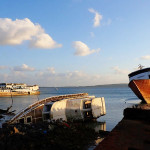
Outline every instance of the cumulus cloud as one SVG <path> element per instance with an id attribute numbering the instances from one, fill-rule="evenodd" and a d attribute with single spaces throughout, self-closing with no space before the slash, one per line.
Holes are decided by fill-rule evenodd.
<path id="1" fill-rule="evenodd" d="M 32 71 L 36 70 L 32 67 L 27 66 L 29 65 L 24 64 L 21 66 L 17 66 L 13 67 L 13 69 L 11 70 L 16 71 Z"/>
<path id="2" fill-rule="evenodd" d="M 96 49 L 97 50 L 94 49 L 90 50 L 90 48 L 84 43 L 80 41 L 74 41 L 73 43 L 73 47 L 74 47 L 76 51 L 75 50 L 75 55 L 80 56 L 84 56 L 97 52 L 101 51 L 100 50 L 100 48 Z"/>
<path id="3" fill-rule="evenodd" d="M 55 48 L 59 48 L 63 46 L 61 44 L 57 44 L 48 34 L 43 33 L 41 34 L 36 36 L 32 39 L 30 43 L 30 47 L 35 48 L 43 48 L 47 49 L 51 48 L 51 49 Z"/>
<path id="4" fill-rule="evenodd" d="M 77 70 L 78 71 L 69 72 L 65 75 L 69 78 L 76 78 L 83 77 L 87 77 L 87 75 L 86 74 L 82 72 Z"/>
<path id="5" fill-rule="evenodd" d="M 33 78 L 35 79 L 31 79 L 32 77 L 30 74 L 28 81 L 37 83 L 41 86 L 61 86 L 78 86 L 97 85 L 104 84 L 121 83 L 128 82 L 128 78 L 127 75 L 121 74 L 119 74 L 119 78 L 114 74 L 109 75 L 97 74 L 89 74 L 85 72 L 77 70 L 75 71 L 71 71 L 59 73 L 52 74 L 47 72 L 47 70 L 43 70 L 45 71 L 37 72 L 36 76 L 35 74 L 36 78 L 34 76 Z"/>
<path id="6" fill-rule="evenodd" d="M 141 59 L 146 60 L 150 60 L 150 55 L 145 55 L 147 56 L 142 56 Z"/>
<path id="7" fill-rule="evenodd" d="M 53 74 L 57 73 L 55 72 L 55 68 L 53 67 L 49 67 L 48 66 L 47 71 Z"/>
<path id="8" fill-rule="evenodd" d="M 113 71 L 114 69 L 115 73 L 120 74 L 128 74 L 130 72 L 127 70 L 121 69 L 117 66 L 115 66 L 114 68 L 113 66 Z"/>
<path id="9" fill-rule="evenodd" d="M 57 44 L 52 38 L 50 35 L 46 34 L 43 28 L 38 24 L 34 24 L 34 23 L 30 21 L 31 20 L 27 18 L 20 20 L 18 19 L 14 20 L 14 21 L 8 18 L 0 18 L 0 45 L 19 45 L 21 44 L 25 41 L 29 41 L 30 45 L 30 47 L 35 48 L 40 48 L 47 49 L 58 48 L 62 46 L 61 44 Z"/>
<path id="10" fill-rule="evenodd" d="M 0 66 L 0 70 L 5 69 L 9 68 L 6 66 Z"/>
<path id="11" fill-rule="evenodd" d="M 47 69 L 46 71 L 40 72 L 38 72 L 36 76 L 37 76 L 38 79 L 41 84 L 45 84 L 46 86 L 50 85 L 51 86 L 74 86 L 72 85 L 76 86 L 89 84 L 93 84 L 93 76 L 91 75 L 89 75 L 81 71 L 75 70 L 77 71 L 68 72 L 58 73 L 52 74 L 47 72 Z"/>
<path id="12" fill-rule="evenodd" d="M 90 10 L 88 11 L 95 14 L 94 21 L 94 22 L 93 26 L 96 27 L 100 26 L 101 23 L 100 23 L 102 19 L 103 18 L 101 14 L 100 14 L 95 10 L 92 8 L 91 8 L 87 10 Z"/>
<path id="13" fill-rule="evenodd" d="M 118 69 L 116 69 L 118 73 L 119 73 L 119 78 L 118 77 L 116 74 L 92 74 L 90 72 L 90 74 L 79 70 L 63 72 L 60 73 L 55 71 L 55 68 L 51 67 L 40 70 L 36 69 L 35 71 L 26 71 L 29 70 L 34 70 L 32 69 L 23 69 L 26 68 L 32 68 L 26 65 L 23 65 L 19 67 L 21 69 L 8 70 L 11 72 L 4 73 L 0 72 L 0 78 L 2 82 L 9 82 L 13 83 L 17 82 L 18 83 L 37 84 L 42 87 L 47 86 L 47 87 L 66 86 L 81 86 L 106 84 L 121 83 L 128 82 L 128 78 L 126 74 L 121 74 L 119 68 L 119 72 L 118 71 Z"/>

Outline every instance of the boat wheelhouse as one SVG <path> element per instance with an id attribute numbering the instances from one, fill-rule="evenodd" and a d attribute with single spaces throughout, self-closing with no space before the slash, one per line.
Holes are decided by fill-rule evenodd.
<path id="1" fill-rule="evenodd" d="M 150 68 L 143 68 L 145 69 L 141 69 L 133 72 L 128 75 L 129 77 L 129 81 L 135 80 L 146 79 L 150 79 Z"/>

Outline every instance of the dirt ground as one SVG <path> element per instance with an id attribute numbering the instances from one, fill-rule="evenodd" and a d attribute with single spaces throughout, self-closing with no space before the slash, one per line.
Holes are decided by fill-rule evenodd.
<path id="1" fill-rule="evenodd" d="M 127 108 L 124 112 L 124 119 L 122 119 L 119 123 L 111 132 L 95 149 L 96 150 L 150 150 L 150 111 L 150 107 L 144 106 L 141 107 L 135 108 Z"/>

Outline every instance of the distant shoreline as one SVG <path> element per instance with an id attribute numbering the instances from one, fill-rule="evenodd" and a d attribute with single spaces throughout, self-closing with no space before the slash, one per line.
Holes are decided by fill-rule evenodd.
<path id="1" fill-rule="evenodd" d="M 121 87 L 119 86 L 124 87 L 128 87 L 128 83 L 122 83 L 118 84 L 108 84 L 100 85 L 96 85 L 82 86 L 57 86 L 53 87 L 55 86 L 50 87 L 46 86 L 40 86 L 40 88 L 71 88 L 84 87 L 109 87 L 107 86 L 116 87 Z"/>

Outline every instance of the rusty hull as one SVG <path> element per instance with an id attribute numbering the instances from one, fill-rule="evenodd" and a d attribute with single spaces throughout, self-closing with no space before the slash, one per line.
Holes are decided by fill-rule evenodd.
<path id="1" fill-rule="evenodd" d="M 150 104 L 150 79 L 141 79 L 139 80 L 133 80 L 129 83 L 128 87 L 129 86 L 138 98 L 142 100 L 143 104 L 144 103 Z"/>

